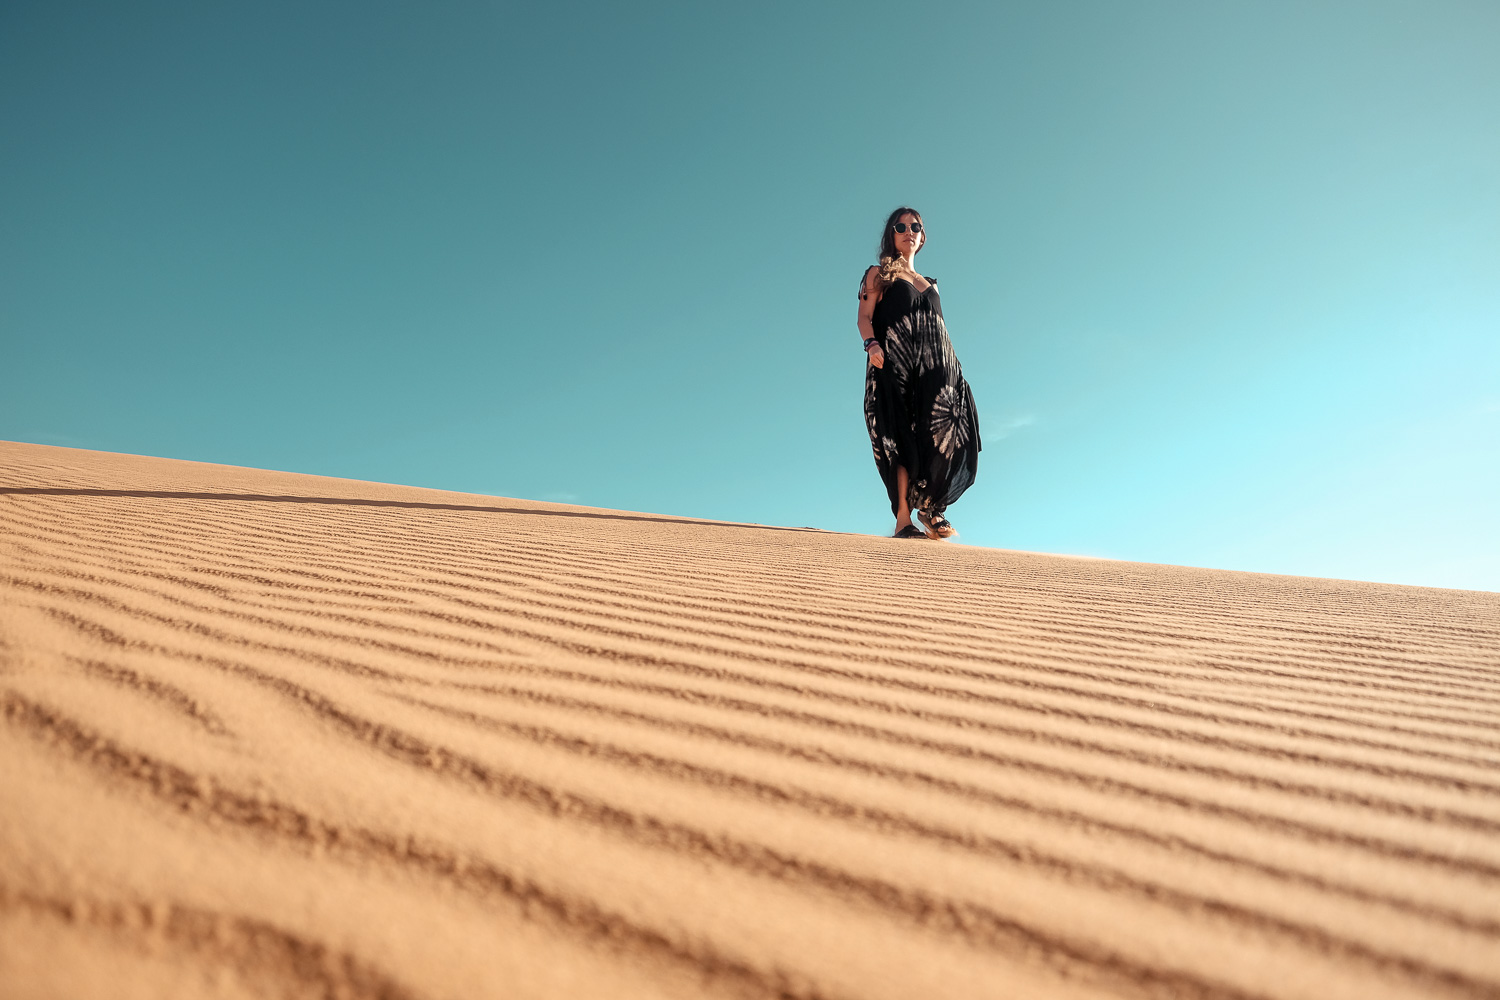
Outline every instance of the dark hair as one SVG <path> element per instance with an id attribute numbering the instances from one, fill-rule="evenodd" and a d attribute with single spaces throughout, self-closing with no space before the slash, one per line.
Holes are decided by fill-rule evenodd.
<path id="1" fill-rule="evenodd" d="M 908 206 L 901 206 L 894 210 L 887 219 L 881 239 L 877 259 L 882 261 L 899 256 L 894 243 L 894 232 L 893 227 L 900 219 L 903 214 L 911 214 L 916 216 L 918 223 L 923 221 L 920 212 Z M 926 247 L 926 231 L 924 222 L 923 227 L 922 239 L 917 248 L 916 254 Z"/>

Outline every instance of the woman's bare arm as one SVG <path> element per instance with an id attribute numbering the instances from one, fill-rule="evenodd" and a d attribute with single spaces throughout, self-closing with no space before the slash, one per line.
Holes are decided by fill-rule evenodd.
<path id="1" fill-rule="evenodd" d="M 881 296 L 881 290 L 878 277 L 879 269 L 873 266 L 866 270 L 860 291 L 860 298 L 856 324 L 863 340 L 875 337 L 873 326 L 873 312 Z M 879 368 L 883 366 L 883 351 L 879 345 L 872 345 L 868 352 L 870 363 Z"/>

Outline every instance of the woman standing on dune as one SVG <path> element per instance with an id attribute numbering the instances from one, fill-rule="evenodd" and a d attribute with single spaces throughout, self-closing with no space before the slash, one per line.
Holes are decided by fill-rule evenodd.
<path id="1" fill-rule="evenodd" d="M 925 246 L 926 236 L 920 213 L 904 205 L 891 213 L 883 230 L 879 252 L 880 265 L 868 268 L 861 283 L 858 324 L 868 358 L 864 404 L 865 416 L 877 467 L 884 482 L 896 520 L 895 538 L 948 538 L 957 533 L 943 513 L 974 482 L 981 448 L 976 408 L 946 330 L 935 280 L 916 273 L 913 257 Z M 915 511 L 926 531 L 911 522 Z"/>

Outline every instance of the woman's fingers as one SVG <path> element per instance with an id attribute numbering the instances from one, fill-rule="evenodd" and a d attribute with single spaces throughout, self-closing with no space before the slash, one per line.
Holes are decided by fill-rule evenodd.
<path id="1" fill-rule="evenodd" d="M 876 368 L 883 368 L 883 361 L 884 359 L 883 352 L 877 345 L 869 350 L 868 355 L 871 362 Z"/>

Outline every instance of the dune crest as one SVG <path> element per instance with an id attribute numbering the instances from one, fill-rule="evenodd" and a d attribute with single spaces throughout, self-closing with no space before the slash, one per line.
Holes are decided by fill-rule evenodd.
<path id="1" fill-rule="evenodd" d="M 0 976 L 5 997 L 799 997 L 1500 998 L 1500 595 L 1087 560 L 631 513 L 32 445 L 0 443 Z"/>

